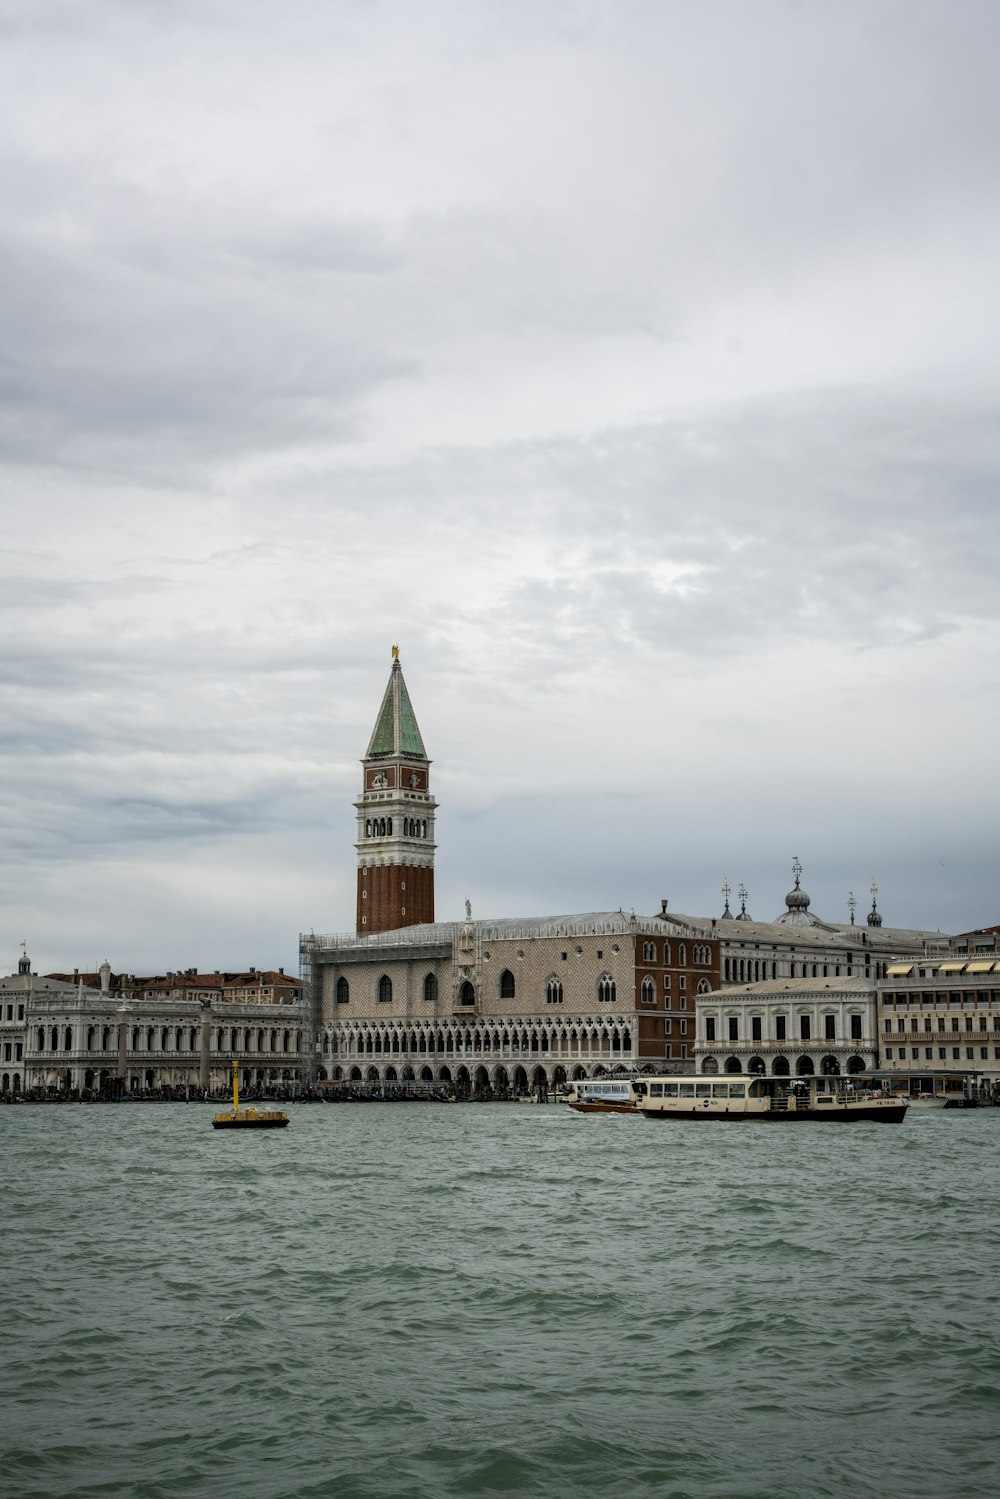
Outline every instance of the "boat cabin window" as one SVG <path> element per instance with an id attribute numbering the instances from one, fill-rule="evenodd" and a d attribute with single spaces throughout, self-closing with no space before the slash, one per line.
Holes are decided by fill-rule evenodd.
<path id="1" fill-rule="evenodd" d="M 694 1097 L 695 1085 L 691 1083 L 682 1083 L 679 1085 L 680 1097 L 689 1098 Z"/>
<path id="2" fill-rule="evenodd" d="M 745 1095 L 745 1084 L 729 1084 L 729 1096 L 732 1098 L 743 1098 Z"/>
<path id="3" fill-rule="evenodd" d="M 678 1085 L 675 1083 L 665 1083 L 663 1086 L 663 1095 L 666 1097 L 678 1097 Z"/>
<path id="4" fill-rule="evenodd" d="M 663 1085 L 658 1083 L 652 1083 L 650 1086 L 650 1097 L 661 1097 L 663 1094 Z"/>
<path id="5" fill-rule="evenodd" d="M 729 1087 L 728 1083 L 721 1083 L 712 1085 L 712 1096 L 728 1098 L 729 1094 Z"/>
<path id="6" fill-rule="evenodd" d="M 710 1097 L 712 1085 L 707 1083 L 697 1083 L 695 1086 L 695 1096 L 700 1098 L 703 1097 Z"/>

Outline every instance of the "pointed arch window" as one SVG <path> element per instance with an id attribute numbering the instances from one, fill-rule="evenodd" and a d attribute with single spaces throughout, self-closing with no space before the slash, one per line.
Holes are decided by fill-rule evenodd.
<path id="1" fill-rule="evenodd" d="M 349 1002 L 350 994 L 350 988 L 349 983 L 346 977 L 341 976 L 336 982 L 335 1000 L 337 1004 L 345 1004 Z"/>
<path id="2" fill-rule="evenodd" d="M 383 974 L 379 979 L 378 988 L 378 1002 L 383 1003 L 391 1002 L 393 994 L 392 979 L 387 975 Z"/>
<path id="3" fill-rule="evenodd" d="M 601 975 L 598 985 L 598 1002 L 614 1002 L 617 997 L 615 980 L 608 974 Z"/>
<path id="4" fill-rule="evenodd" d="M 459 1004 L 465 1006 L 473 1006 L 475 1003 L 475 990 L 473 985 L 470 981 L 466 980 L 462 985 L 459 992 Z"/>
<path id="5" fill-rule="evenodd" d="M 704 978 L 699 981 L 697 989 L 697 995 L 705 994 L 710 992 L 710 983 Z"/>
<path id="6" fill-rule="evenodd" d="M 546 990 L 546 1002 L 549 1004 L 562 1004 L 564 1001 L 564 994 L 562 982 L 557 977 L 552 977 L 547 981 Z"/>
<path id="7" fill-rule="evenodd" d="M 649 977 L 643 978 L 641 989 L 641 1002 L 648 1004 L 655 1004 L 656 999 L 655 986 L 654 981 Z"/>
<path id="8" fill-rule="evenodd" d="M 432 971 L 425 976 L 423 987 L 423 997 L 425 1001 L 432 1002 L 436 1002 L 438 998 L 438 981 L 436 976 Z"/>
<path id="9" fill-rule="evenodd" d="M 499 998 L 505 1000 L 512 999 L 515 997 L 516 987 L 514 975 L 509 969 L 505 969 L 500 975 L 499 984 Z"/>

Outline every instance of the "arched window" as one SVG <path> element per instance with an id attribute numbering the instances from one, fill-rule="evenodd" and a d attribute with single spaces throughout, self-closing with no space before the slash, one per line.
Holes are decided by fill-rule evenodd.
<path id="1" fill-rule="evenodd" d="M 471 982 L 467 980 L 462 985 L 459 992 L 459 1004 L 465 1006 L 473 1006 L 475 1003 L 475 989 Z"/>
<path id="2" fill-rule="evenodd" d="M 641 991 L 641 999 L 643 1003 L 655 1003 L 656 996 L 655 991 L 655 985 L 652 979 L 648 976 L 642 980 Z"/>
<path id="3" fill-rule="evenodd" d="M 336 987 L 335 996 L 337 1004 L 345 1004 L 349 1002 L 350 994 L 350 987 L 347 978 L 342 976 L 337 980 Z"/>
<path id="4" fill-rule="evenodd" d="M 616 1000 L 616 984 L 614 979 L 608 974 L 601 975 L 598 985 L 598 1002 L 612 1002 Z"/>
<path id="5" fill-rule="evenodd" d="M 37 1033 L 37 1052 L 43 1052 L 45 1048 L 45 1034 L 44 1027 L 39 1027 Z M 92 1035 L 92 1028 L 88 1032 L 88 1050 L 91 1049 L 90 1044 L 90 1039 Z"/>
<path id="6" fill-rule="evenodd" d="M 546 989 L 546 1002 L 549 1004 L 562 1004 L 564 999 L 563 986 L 559 979 L 555 977 L 551 977 L 547 982 Z"/>
<path id="7" fill-rule="evenodd" d="M 425 976 L 423 987 L 423 996 L 425 1001 L 436 1002 L 438 998 L 438 983 L 436 975 L 431 972 Z"/>
<path id="8" fill-rule="evenodd" d="M 392 819 L 390 816 L 387 820 L 387 831 L 388 835 L 392 836 Z"/>
<path id="9" fill-rule="evenodd" d="M 644 942 L 642 950 L 643 962 L 655 962 L 655 944 L 651 942 Z"/>
<path id="10" fill-rule="evenodd" d="M 704 978 L 699 981 L 697 988 L 697 994 L 701 995 L 710 992 L 710 983 Z"/>
<path id="11" fill-rule="evenodd" d="M 380 1003 L 387 1002 L 391 1002 L 393 992 L 392 979 L 387 975 L 382 975 L 379 980 L 378 987 L 378 1000 Z"/>
<path id="12" fill-rule="evenodd" d="M 678 952 L 678 962 L 680 966 L 686 966 L 687 962 L 686 949 L 686 944 L 680 944 Z"/>
<path id="13" fill-rule="evenodd" d="M 502 999 L 513 999 L 515 996 L 515 981 L 513 973 L 509 969 L 505 969 L 500 975 L 499 984 L 499 997 Z"/>
<path id="14" fill-rule="evenodd" d="M 665 942 L 663 952 L 663 962 L 665 966 L 670 964 L 671 960 L 670 949 L 669 943 Z"/>

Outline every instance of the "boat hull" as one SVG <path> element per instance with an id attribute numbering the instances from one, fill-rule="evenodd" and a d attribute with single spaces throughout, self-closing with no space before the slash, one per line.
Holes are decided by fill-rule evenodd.
<path id="1" fill-rule="evenodd" d="M 881 1106 L 874 1104 L 813 1109 L 803 1108 L 792 1110 L 716 1110 L 691 1108 L 682 1110 L 644 1109 L 640 1111 L 645 1118 L 655 1120 L 692 1120 L 743 1123 L 791 1123 L 796 1122 L 845 1123 L 860 1122 L 902 1123 L 908 1106 L 891 1104 Z"/>
<path id="2" fill-rule="evenodd" d="M 584 1113 L 614 1113 L 635 1115 L 640 1112 L 634 1103 L 592 1102 L 574 1101 L 567 1106 L 575 1112 Z"/>
<path id="3" fill-rule="evenodd" d="M 212 1124 L 214 1129 L 271 1129 L 287 1127 L 289 1120 L 287 1116 L 274 1115 L 270 1116 L 259 1116 L 255 1118 L 236 1118 L 230 1117 L 213 1119 Z"/>

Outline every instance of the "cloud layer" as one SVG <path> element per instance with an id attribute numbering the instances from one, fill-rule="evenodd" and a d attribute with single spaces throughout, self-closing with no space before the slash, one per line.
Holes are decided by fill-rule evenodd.
<path id="1" fill-rule="evenodd" d="M 612 905 L 715 910 L 722 873 L 748 882 L 760 915 L 780 911 L 792 853 L 802 856 L 816 907 L 832 917 L 878 873 L 888 921 L 958 928 L 995 920 L 994 772 L 997 635 L 997 99 L 990 68 L 1000 27 L 992 5 L 617 5 L 234 3 L 70 6 L 0 6 L 4 77 L 0 163 L 0 483 L 4 509 L 0 747 L 10 962 L 23 935 L 45 968 L 109 957 L 120 967 L 294 963 L 297 930 L 347 928 L 353 919 L 353 795 L 395 639 L 438 776 L 440 908 L 498 915 Z"/>

